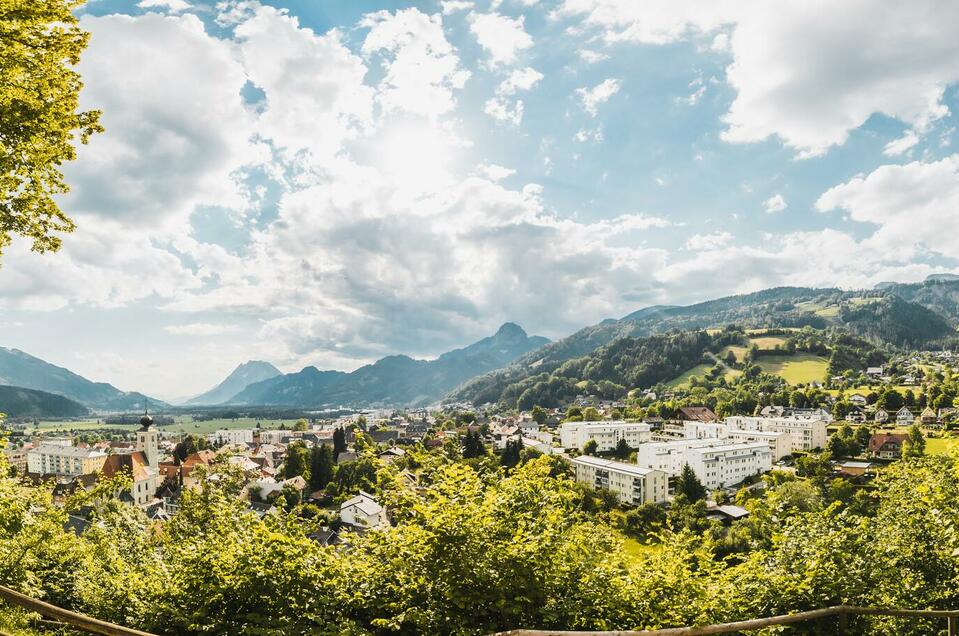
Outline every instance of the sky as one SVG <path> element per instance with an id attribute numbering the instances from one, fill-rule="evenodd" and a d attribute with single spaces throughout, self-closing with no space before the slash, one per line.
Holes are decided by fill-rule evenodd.
<path id="1" fill-rule="evenodd" d="M 94 379 L 173 400 L 203 392 L 243 361 L 262 358 L 289 372 L 307 365 L 346 371 L 395 352 L 428 358 L 491 334 L 507 320 L 535 334 L 559 338 L 583 326 L 656 304 L 683 304 L 780 285 L 864 288 L 885 281 L 918 281 L 933 273 L 959 271 L 959 37 L 959 4 L 948 0 L 846 0 L 439 0 L 396 2 L 364 0 L 202 1 L 196 0 L 91 1 L 77 12 L 92 38 L 80 64 L 83 108 L 100 108 L 106 132 L 94 138 L 64 170 L 72 189 L 59 203 L 78 225 L 57 254 L 33 254 L 25 240 L 15 240 L 0 262 L 0 346 L 16 347 Z"/>

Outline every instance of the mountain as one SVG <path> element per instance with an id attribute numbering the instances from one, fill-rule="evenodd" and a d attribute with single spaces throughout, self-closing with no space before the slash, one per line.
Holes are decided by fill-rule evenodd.
<path id="1" fill-rule="evenodd" d="M 163 402 L 136 392 L 124 392 L 109 384 L 93 382 L 64 368 L 53 365 L 19 350 L 0 347 L 0 384 L 9 385 L 48 392 L 63 396 L 96 410 L 107 411 L 143 410 L 145 400 L 149 400 L 150 405 L 163 408 L 169 406 Z"/>
<path id="2" fill-rule="evenodd" d="M 435 360 L 417 360 L 404 355 L 389 356 L 347 374 L 333 371 L 322 372 L 310 366 L 299 373 L 276 377 L 250 386 L 228 402 L 238 404 L 250 404 L 304 406 L 375 405 L 423 405 L 435 402 L 456 386 L 475 376 L 508 364 L 518 357 L 549 342 L 545 337 L 529 336 L 517 324 L 505 323 L 495 334 L 463 348 L 444 353 Z"/>
<path id="3" fill-rule="evenodd" d="M 282 374 L 278 369 L 268 362 L 260 361 L 249 361 L 240 365 L 230 373 L 230 375 L 215 387 L 206 392 L 187 401 L 186 404 L 193 405 L 214 405 L 223 404 L 252 384 L 273 378 Z"/>
<path id="4" fill-rule="evenodd" d="M 236 395 L 226 401 L 227 404 L 250 405 L 320 406 L 320 403 L 314 401 L 314 396 L 322 396 L 325 392 L 349 374 L 339 371 L 321 371 L 310 365 L 298 372 L 278 376 L 249 385 Z"/>
<path id="5" fill-rule="evenodd" d="M 955 327 L 959 319 L 959 282 L 932 281 L 912 286 L 900 285 L 883 290 L 845 292 L 838 289 L 780 287 L 743 295 L 731 296 L 687 306 L 660 306 L 645 308 L 616 320 L 605 320 L 520 357 L 511 365 L 476 377 L 453 390 L 447 397 L 453 401 L 466 401 L 478 404 L 497 401 L 524 385 L 526 379 L 553 372 L 569 361 L 587 356 L 602 347 L 626 337 L 639 338 L 676 331 L 688 331 L 736 324 L 744 328 L 813 327 L 817 329 L 838 328 L 877 344 L 899 347 L 935 346 L 956 335 Z"/>
<path id="6" fill-rule="evenodd" d="M 37 418 L 53 417 L 57 418 L 66 417 L 81 417 L 89 414 L 89 410 L 81 404 L 68 398 L 48 392 L 13 386 L 0 385 L 0 412 L 12 418 L 32 417 Z"/>

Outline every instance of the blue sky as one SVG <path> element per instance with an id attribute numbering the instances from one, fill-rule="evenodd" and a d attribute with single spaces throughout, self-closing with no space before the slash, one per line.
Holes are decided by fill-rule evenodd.
<path id="1" fill-rule="evenodd" d="M 106 128 L 65 171 L 74 189 L 61 203 L 79 224 L 58 255 L 34 255 L 19 241 L 6 253 L 0 275 L 3 342 L 103 381 L 169 398 L 199 393 L 248 358 L 266 359 L 289 371 L 308 365 L 347 370 L 393 352 L 427 358 L 487 335 L 508 319 L 537 334 L 558 338 L 581 326 L 657 303 L 685 303 L 777 285 L 868 287 L 885 280 L 913 281 L 958 267 L 959 169 L 955 138 L 959 69 L 959 8 L 946 1 L 925 0 L 900 6 L 876 0 L 849 2 L 714 2 L 603 0 L 198 2 L 192 0 L 94 1 L 81 10 L 82 24 L 94 34 L 80 67 L 86 84 L 83 106 L 101 108 Z"/>

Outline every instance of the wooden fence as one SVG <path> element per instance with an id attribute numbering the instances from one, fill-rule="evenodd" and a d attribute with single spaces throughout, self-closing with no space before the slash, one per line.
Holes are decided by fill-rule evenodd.
<path id="1" fill-rule="evenodd" d="M 99 634 L 105 636 L 155 636 L 149 633 L 120 626 L 76 613 L 32 598 L 4 586 L 0 586 L 0 600 L 20 607 L 81 631 L 92 634 Z"/>
<path id="2" fill-rule="evenodd" d="M 719 634 L 729 634 L 778 626 L 805 623 L 835 618 L 837 625 L 837 634 L 846 635 L 849 616 L 876 615 L 913 618 L 918 619 L 939 619 L 944 621 L 949 636 L 959 636 L 959 611 L 941 610 L 883 609 L 848 606 L 844 605 L 786 615 L 740 621 L 730 623 L 693 627 L 685 627 L 638 631 L 587 631 L 531 630 L 521 629 L 502 632 L 496 636 L 707 636 Z"/>

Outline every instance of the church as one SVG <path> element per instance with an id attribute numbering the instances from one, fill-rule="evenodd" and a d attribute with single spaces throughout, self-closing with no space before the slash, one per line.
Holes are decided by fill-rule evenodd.
<path id="1" fill-rule="evenodd" d="M 140 420 L 140 428 L 137 432 L 136 446 L 133 452 L 108 455 L 102 469 L 103 476 L 110 478 L 125 471 L 132 477 L 133 483 L 129 492 L 121 495 L 121 499 L 130 499 L 135 505 L 145 508 L 154 502 L 156 493 L 160 485 L 158 433 L 153 424 L 153 420 L 147 413 Z"/>

